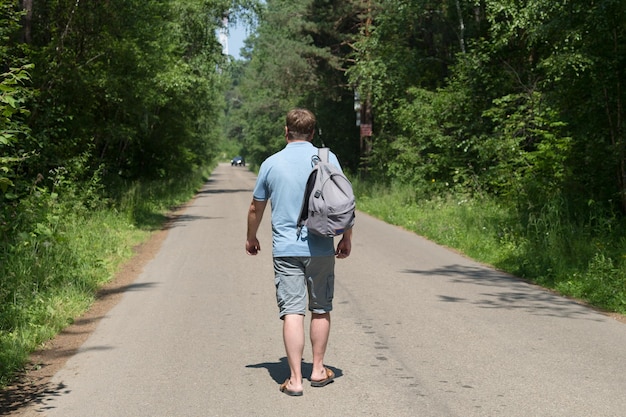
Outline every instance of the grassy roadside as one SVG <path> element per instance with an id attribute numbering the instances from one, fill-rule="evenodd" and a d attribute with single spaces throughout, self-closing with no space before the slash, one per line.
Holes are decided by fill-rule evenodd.
<path id="1" fill-rule="evenodd" d="M 452 196 L 424 201 L 416 201 L 413 191 L 405 187 L 385 188 L 356 181 L 354 185 L 359 209 L 392 224 L 403 227 L 442 245 L 458 250 L 471 258 L 574 298 L 581 300 L 606 311 L 626 314 L 626 223 L 618 218 L 607 218 L 605 213 L 591 211 L 584 219 L 572 220 L 565 213 L 563 201 L 547 202 L 542 209 L 532 214 L 522 213 L 513 207 L 509 207 L 491 198 L 472 199 L 462 196 Z"/>
<path id="2" fill-rule="evenodd" d="M 31 353 L 82 314 L 93 303 L 96 291 L 115 276 L 121 264 L 133 256 L 133 248 L 148 239 L 151 233 L 162 226 L 169 210 L 189 200 L 207 178 L 208 168 L 189 177 L 143 183 L 120 184 L 116 197 L 103 201 L 99 197 L 87 196 L 88 190 L 77 190 L 69 186 L 56 188 L 53 192 L 38 190 L 10 210 L 5 210 L 0 218 L 3 235 L 0 241 L 0 355 L 0 387 L 10 383 L 13 375 L 23 367 Z"/>

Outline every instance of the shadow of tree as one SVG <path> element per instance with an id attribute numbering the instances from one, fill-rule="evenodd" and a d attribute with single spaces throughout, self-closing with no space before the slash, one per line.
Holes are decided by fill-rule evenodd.
<path id="1" fill-rule="evenodd" d="M 33 370 L 37 370 L 37 376 L 31 372 L 27 372 L 18 378 L 14 384 L 0 391 L 0 415 L 9 415 L 14 412 L 21 412 L 29 407 L 36 407 L 36 412 L 41 412 L 54 407 L 47 404 L 56 398 L 70 393 L 71 390 L 63 383 L 54 383 L 50 382 L 50 374 L 54 373 L 54 369 L 49 372 L 45 372 L 46 364 L 37 364 L 32 366 Z M 55 349 L 53 353 L 48 353 L 49 357 L 63 357 L 68 358 L 76 354 L 77 348 L 70 348 L 68 349 Z M 100 351 L 114 349 L 109 346 L 95 346 L 88 349 L 83 349 L 80 351 Z"/>
<path id="2" fill-rule="evenodd" d="M 200 196 L 207 194 L 218 194 L 235 193 L 239 193 L 243 192 L 248 193 L 252 193 L 253 189 L 203 189 L 196 193 Z"/>
<path id="3" fill-rule="evenodd" d="M 163 228 L 164 230 L 168 230 L 172 229 L 176 227 L 185 226 L 189 223 L 199 220 L 210 220 L 221 219 L 224 217 L 217 217 L 201 216 L 185 214 L 178 215 L 173 215 L 169 217 L 167 222 Z"/>
<path id="4" fill-rule="evenodd" d="M 455 284 L 461 284 L 488 287 L 493 290 L 480 293 L 481 298 L 475 299 L 439 295 L 440 301 L 448 303 L 470 303 L 481 308 L 515 310 L 522 310 L 531 314 L 565 318 L 576 318 L 597 321 L 601 321 L 600 317 L 594 314 L 595 310 L 579 302 L 557 294 L 549 290 L 514 276 L 485 267 L 473 266 L 451 265 L 430 270 L 404 269 L 403 273 L 420 275 L 431 278 L 446 278 Z"/>
<path id="5" fill-rule="evenodd" d="M 46 409 L 45 403 L 51 398 L 58 397 L 70 393 L 66 385 L 62 383 L 54 384 L 37 380 L 22 380 L 5 390 L 0 392 L 0 414 L 5 415 L 25 408 L 32 405 L 39 405 L 43 406 L 42 410 Z"/>
<path id="6" fill-rule="evenodd" d="M 96 297 L 99 299 L 102 299 L 127 292 L 144 290 L 145 289 L 149 289 L 157 285 L 157 283 L 151 282 L 144 283 L 136 283 L 115 287 L 111 287 L 102 289 L 98 292 Z M 99 320 L 100 318 L 89 319 L 92 320 Z M 74 322 L 78 324 L 78 321 Z"/>

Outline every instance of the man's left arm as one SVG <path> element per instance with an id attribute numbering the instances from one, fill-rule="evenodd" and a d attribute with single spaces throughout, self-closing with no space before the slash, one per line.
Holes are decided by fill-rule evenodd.
<path id="1" fill-rule="evenodd" d="M 338 259 L 342 259 L 346 258 L 350 255 L 351 251 L 352 227 L 343 233 L 342 237 L 337 246 L 336 251 L 336 256 Z M 337 168 L 343 172 L 342 168 L 338 159 L 336 155 L 331 152 L 330 161 L 335 164 Z"/>

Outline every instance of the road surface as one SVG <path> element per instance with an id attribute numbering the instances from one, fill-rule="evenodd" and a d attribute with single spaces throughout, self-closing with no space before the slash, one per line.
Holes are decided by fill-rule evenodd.
<path id="1" fill-rule="evenodd" d="M 78 351 L 53 378 L 50 389 L 36 406 L 33 415 L 52 417 L 291 416 L 422 416 L 426 417 L 517 416 L 575 417 L 626 416 L 626 325 L 586 307 L 482 265 L 406 231 L 358 212 L 351 257 L 338 261 L 332 328 L 326 363 L 339 377 L 325 388 L 312 388 L 306 383 L 303 397 L 289 397 L 279 392 L 279 385 L 288 375 L 274 295 L 269 217 L 264 218 L 260 235 L 262 252 L 255 257 L 245 255 L 245 221 L 255 177 L 248 169 L 222 164 L 215 170 L 208 183 L 172 225 L 159 251 Z M 303 368 L 306 377 L 311 368 L 310 345 L 307 340 Z"/>

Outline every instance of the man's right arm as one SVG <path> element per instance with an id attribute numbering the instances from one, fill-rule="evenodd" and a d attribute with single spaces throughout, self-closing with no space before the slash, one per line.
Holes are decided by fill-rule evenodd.
<path id="1" fill-rule="evenodd" d="M 257 232 L 260 225 L 267 202 L 268 201 L 259 201 L 253 199 L 249 208 L 247 222 L 247 229 L 246 252 L 250 255 L 256 255 L 261 250 L 259 242 L 257 238 Z"/>
<path id="2" fill-rule="evenodd" d="M 353 230 L 350 228 L 343 233 L 342 237 L 337 246 L 336 253 L 336 257 L 340 259 L 345 259 L 350 255 L 351 251 L 351 243 Z"/>

